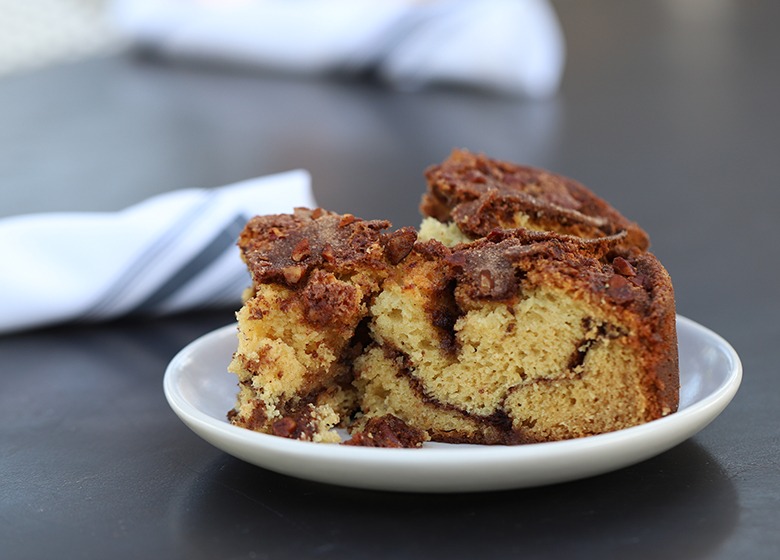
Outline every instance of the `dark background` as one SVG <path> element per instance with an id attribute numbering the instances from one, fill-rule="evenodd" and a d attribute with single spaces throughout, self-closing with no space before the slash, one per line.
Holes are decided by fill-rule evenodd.
<path id="1" fill-rule="evenodd" d="M 270 473 L 230 457 L 199 440 L 170 411 L 161 392 L 165 364 L 185 343 L 232 320 L 232 308 L 152 320 L 139 317 L 101 325 L 72 325 L 0 337 L 0 558 L 380 558 L 569 557 L 776 558 L 780 552 L 780 386 L 777 381 L 779 241 L 777 236 L 780 72 L 780 4 L 773 2 L 630 2 L 557 0 L 555 4 L 567 38 L 568 60 L 562 89 L 558 97 L 540 103 L 456 88 L 402 94 L 364 81 L 307 78 L 173 62 L 137 53 L 124 53 L 10 75 L 0 79 L 0 216 L 52 210 L 117 210 L 157 193 L 187 187 L 209 187 L 294 168 L 309 169 L 320 205 L 367 218 L 389 218 L 397 226 L 417 224 L 423 169 L 459 147 L 555 170 L 582 181 L 651 233 L 652 249 L 672 273 L 679 312 L 723 335 L 738 351 L 746 368 L 742 388 L 726 411 L 700 434 L 661 456 L 608 475 L 544 488 L 463 496 L 397 495 L 329 487 Z"/>

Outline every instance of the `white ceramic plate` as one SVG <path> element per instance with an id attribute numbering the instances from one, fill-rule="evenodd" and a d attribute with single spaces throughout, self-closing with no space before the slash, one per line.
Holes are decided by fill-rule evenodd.
<path id="1" fill-rule="evenodd" d="M 428 443 L 421 449 L 366 448 L 304 442 L 257 433 L 230 425 L 225 414 L 233 406 L 237 389 L 236 378 L 225 371 L 236 345 L 236 326 L 230 325 L 203 336 L 182 349 L 169 364 L 164 377 L 164 394 L 175 413 L 199 436 L 225 452 L 261 467 L 300 478 L 346 486 L 395 491 L 435 492 L 468 492 L 528 487 L 573 480 L 612 471 L 647 459 L 671 448 L 695 434 L 717 417 L 735 395 L 742 377 L 742 366 L 734 349 L 721 336 L 690 320 L 679 316 L 677 321 L 680 357 L 681 399 L 679 411 L 667 417 L 639 426 L 611 433 L 567 441 L 515 446 L 487 446 Z"/>

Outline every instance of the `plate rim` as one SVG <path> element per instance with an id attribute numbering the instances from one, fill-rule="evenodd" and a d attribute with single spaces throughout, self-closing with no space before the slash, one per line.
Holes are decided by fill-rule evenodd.
<path id="1" fill-rule="evenodd" d="M 190 402 L 181 392 L 178 384 L 186 371 L 186 362 L 195 351 L 237 331 L 235 322 L 213 330 L 189 343 L 176 354 L 166 368 L 163 384 L 166 399 L 177 416 L 198 435 L 224 451 L 258 466 L 299 477 L 348 486 L 388 490 L 403 490 L 440 492 L 516 488 L 582 478 L 634 464 L 671 448 L 692 436 L 713 421 L 732 400 L 741 383 L 743 371 L 741 361 L 736 351 L 722 336 L 694 321 L 677 314 L 678 325 L 708 339 L 708 345 L 720 348 L 729 361 L 729 371 L 717 388 L 698 401 L 666 417 L 641 425 L 603 434 L 569 440 L 512 446 L 488 446 L 453 444 L 438 444 L 420 449 L 395 449 L 356 447 L 304 442 L 251 431 L 213 417 Z M 522 472 L 512 479 L 480 484 L 468 480 L 468 475 L 478 468 L 493 471 L 521 466 L 553 465 L 573 458 L 599 463 L 589 468 L 586 464 L 580 469 L 583 474 L 567 476 L 562 473 L 538 473 L 536 481 L 523 480 Z M 463 479 L 459 482 L 434 479 L 428 488 L 422 481 L 408 480 L 350 480 L 346 473 L 332 472 L 333 467 L 350 467 L 392 469 L 403 478 L 426 472 Z M 631 456 L 619 461 L 599 459 L 599 455 L 613 453 L 623 447 L 631 451 Z M 306 468 L 295 468 L 294 463 L 302 459 L 316 462 L 323 468 L 321 473 L 313 473 Z M 262 452 L 259 460 L 256 452 Z M 612 469 L 606 463 L 615 464 Z"/>

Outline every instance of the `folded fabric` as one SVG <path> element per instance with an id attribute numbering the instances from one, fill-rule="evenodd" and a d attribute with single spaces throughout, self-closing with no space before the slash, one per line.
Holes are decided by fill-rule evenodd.
<path id="1" fill-rule="evenodd" d="M 287 212 L 298 206 L 316 207 L 311 190 L 309 173 L 299 170 L 247 181 L 215 189 L 186 189 L 159 195 L 119 212 L 105 213 L 51 213 L 16 216 L 0 220 L 0 334 L 72 320 L 100 321 L 131 313 L 163 314 L 198 308 L 239 304 L 242 291 L 251 283 L 234 242 L 246 222 L 252 215 Z"/>
<path id="2" fill-rule="evenodd" d="M 564 66 L 564 40 L 555 12 L 546 0 L 282 0 L 113 0 L 110 12 L 116 27 L 133 41 L 169 54 L 249 63 L 296 72 L 335 72 L 372 73 L 389 83 L 404 89 L 419 88 L 432 83 L 457 83 L 537 98 L 550 96 L 558 89 Z"/>

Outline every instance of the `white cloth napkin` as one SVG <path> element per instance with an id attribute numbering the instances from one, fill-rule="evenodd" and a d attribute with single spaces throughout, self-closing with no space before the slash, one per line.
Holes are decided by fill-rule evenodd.
<path id="1" fill-rule="evenodd" d="M 110 13 L 115 26 L 132 40 L 167 54 L 255 64 L 295 72 L 372 72 L 385 81 L 402 89 L 416 89 L 432 83 L 457 83 L 535 98 L 549 97 L 557 91 L 563 71 L 565 54 L 564 38 L 555 13 L 547 0 L 113 0 Z"/>
<path id="2" fill-rule="evenodd" d="M 248 219 L 254 215 L 289 212 L 296 206 L 316 207 L 307 171 L 298 170 L 246 181 L 216 189 L 187 189 L 159 195 L 121 211 L 109 213 L 52 213 L 15 216 L 0 220 L 0 334 L 72 320 L 99 321 L 131 313 L 161 314 L 212 306 L 238 304 L 243 290 L 251 281 L 234 242 Z"/>

